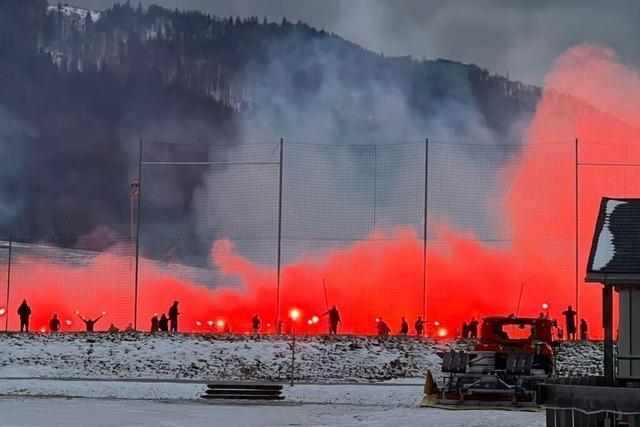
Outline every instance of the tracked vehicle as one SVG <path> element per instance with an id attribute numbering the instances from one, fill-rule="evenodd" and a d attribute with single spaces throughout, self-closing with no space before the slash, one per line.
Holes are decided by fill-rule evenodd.
<path id="1" fill-rule="evenodd" d="M 489 316 L 484 319 L 481 328 L 481 338 L 472 351 L 455 351 L 439 354 L 442 359 L 442 372 L 444 383 L 438 388 L 429 372 L 425 392 L 424 404 L 428 406 L 477 407 L 535 407 L 537 385 L 556 375 L 555 360 L 556 343 L 553 338 L 556 322 L 546 318 L 531 318 L 511 316 Z"/>

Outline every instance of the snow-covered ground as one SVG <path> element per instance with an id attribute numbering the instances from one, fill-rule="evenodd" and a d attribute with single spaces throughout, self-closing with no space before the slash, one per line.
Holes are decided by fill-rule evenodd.
<path id="1" fill-rule="evenodd" d="M 451 411 L 387 405 L 332 405 L 310 404 L 239 405 L 174 402 L 166 403 L 125 400 L 63 399 L 26 399 L 6 398 L 0 400 L 1 424 L 6 427 L 56 426 L 77 427 L 90 425 L 94 427 L 111 426 L 179 426 L 183 427 L 222 426 L 327 426 L 379 426 L 400 425 L 404 427 L 417 426 L 432 426 L 469 427 L 492 426 L 509 427 L 514 426 L 545 426 L 543 413 L 527 413 L 499 411 Z"/>
<path id="2" fill-rule="evenodd" d="M 436 352 L 472 347 L 473 342 L 459 340 L 437 341 L 407 337 L 380 338 L 355 336 L 301 336 L 297 340 L 296 386 L 284 385 L 285 400 L 271 404 L 243 404 L 211 403 L 200 398 L 209 380 L 268 380 L 286 383 L 290 370 L 290 341 L 288 337 L 265 336 L 255 340 L 245 335 L 214 336 L 210 335 L 90 334 L 30 334 L 9 333 L 0 335 L 0 425 L 9 426 L 162 425 L 166 426 L 237 425 L 367 425 L 510 426 L 544 426 L 545 418 L 543 412 L 475 411 L 449 411 L 420 407 L 425 371 L 430 368 L 438 378 L 440 360 Z M 558 361 L 561 374 L 598 374 L 602 356 L 601 344 L 578 342 L 563 345 Z"/>
<path id="3" fill-rule="evenodd" d="M 0 333 L 0 378 L 19 377 L 128 378 L 226 380 L 257 380 L 286 381 L 290 375 L 290 339 L 286 337 L 264 336 L 256 340 L 244 335 L 153 335 L 141 333 L 119 334 L 95 333 L 36 334 Z M 310 382 L 376 382 L 400 378 L 424 378 L 428 368 L 439 378 L 440 359 L 436 353 L 445 352 L 452 348 L 461 349 L 470 347 L 472 342 L 459 340 L 437 341 L 412 337 L 392 337 L 385 339 L 357 336 L 299 336 L 297 346 L 295 380 Z M 578 342 L 564 345 L 558 356 L 558 366 L 561 375 L 599 374 L 602 358 L 601 344 Z"/>

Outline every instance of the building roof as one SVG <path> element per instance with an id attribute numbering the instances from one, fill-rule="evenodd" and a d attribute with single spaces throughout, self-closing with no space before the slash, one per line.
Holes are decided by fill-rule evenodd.
<path id="1" fill-rule="evenodd" d="M 611 284 L 632 284 L 640 286 L 640 199 L 623 199 L 603 198 L 601 202 L 587 266 L 587 282 L 597 282 Z"/>

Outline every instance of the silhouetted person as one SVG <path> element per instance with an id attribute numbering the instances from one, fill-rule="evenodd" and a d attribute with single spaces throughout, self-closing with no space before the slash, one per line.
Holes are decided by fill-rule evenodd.
<path id="1" fill-rule="evenodd" d="M 479 322 L 478 321 L 474 316 L 468 326 L 469 333 L 469 337 L 472 338 L 477 338 L 478 334 L 478 326 Z"/>
<path id="2" fill-rule="evenodd" d="M 586 321 L 584 320 L 586 319 L 581 319 L 580 322 L 579 331 L 580 329 L 580 339 L 583 340 L 587 340 L 588 338 L 588 326 Z"/>
<path id="3" fill-rule="evenodd" d="M 331 309 L 327 310 L 327 312 L 323 313 L 323 316 L 328 314 L 329 318 L 329 334 L 337 334 L 337 331 L 338 323 L 341 323 L 341 318 L 339 312 L 334 304 Z"/>
<path id="4" fill-rule="evenodd" d="M 119 328 L 113 323 L 111 323 L 107 331 L 109 333 L 116 333 L 120 332 Z"/>
<path id="5" fill-rule="evenodd" d="M 424 328 L 424 322 L 421 316 L 419 316 L 414 325 L 417 337 L 418 336 L 423 336 Z"/>
<path id="6" fill-rule="evenodd" d="M 465 320 L 463 321 L 461 329 L 461 337 L 464 338 L 468 338 L 469 336 L 469 327 Z"/>
<path id="7" fill-rule="evenodd" d="M 88 318 L 84 318 L 83 316 L 78 313 L 78 317 L 85 323 L 86 328 L 86 332 L 94 332 L 94 328 L 95 324 L 96 323 L 103 317 L 105 313 L 103 312 L 102 314 L 95 319 Z"/>
<path id="8" fill-rule="evenodd" d="M 256 314 L 252 317 L 251 321 L 252 325 L 252 332 L 255 336 L 259 335 L 260 331 L 261 324 L 261 320 L 258 314 Z"/>
<path id="9" fill-rule="evenodd" d="M 32 312 L 25 299 L 24 299 L 17 311 L 20 319 L 20 332 L 24 331 L 29 332 L 29 319 Z"/>
<path id="10" fill-rule="evenodd" d="M 231 332 L 230 324 L 227 322 L 225 322 L 223 332 L 226 334 L 230 334 Z"/>
<path id="11" fill-rule="evenodd" d="M 167 332 L 169 329 L 169 321 L 166 315 L 164 314 L 162 314 L 158 325 L 159 326 L 159 330 L 163 332 Z"/>
<path id="12" fill-rule="evenodd" d="M 571 305 L 569 305 L 567 310 L 562 313 L 565 317 L 566 326 L 567 334 L 567 340 L 575 340 L 576 334 L 576 327 L 575 318 L 577 313 L 573 310 Z"/>
<path id="13" fill-rule="evenodd" d="M 173 332 L 177 332 L 178 330 L 178 315 L 180 314 L 178 310 L 178 306 L 179 302 L 178 301 L 174 301 L 172 306 L 170 307 L 168 312 L 170 323 L 170 331 Z"/>
<path id="14" fill-rule="evenodd" d="M 150 331 L 151 333 L 155 333 L 159 331 L 160 330 L 159 325 L 159 320 L 157 315 L 154 315 L 151 319 L 151 326 Z"/>
<path id="15" fill-rule="evenodd" d="M 382 337 L 388 337 L 391 332 L 391 331 L 388 325 L 384 320 L 383 318 L 379 318 L 378 321 L 377 327 L 378 331 L 378 335 Z"/>
<path id="16" fill-rule="evenodd" d="M 408 323 L 406 321 L 404 316 L 402 317 L 401 318 L 401 325 L 399 335 L 408 335 L 409 327 Z"/>
<path id="17" fill-rule="evenodd" d="M 49 330 L 52 332 L 58 332 L 60 329 L 61 324 L 59 318 L 58 320 L 57 314 L 53 314 L 53 316 L 49 323 Z"/>
<path id="18" fill-rule="evenodd" d="M 132 323 L 129 323 L 125 329 L 124 332 L 133 332 L 136 330 L 133 327 Z"/>

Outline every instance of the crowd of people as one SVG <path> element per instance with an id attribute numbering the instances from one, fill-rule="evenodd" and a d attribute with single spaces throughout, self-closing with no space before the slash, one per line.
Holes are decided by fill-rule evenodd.
<path id="1" fill-rule="evenodd" d="M 155 313 L 151 319 L 150 333 L 165 332 L 178 332 L 179 301 L 175 300 L 166 313 L 162 313 L 159 318 Z M 576 324 L 577 313 L 570 304 L 562 313 L 564 317 L 568 340 L 577 340 L 577 332 L 580 340 L 588 340 L 588 325 L 585 319 L 580 319 L 579 325 Z M 334 305 L 321 315 L 328 317 L 328 334 L 333 335 L 338 334 L 338 328 L 342 321 L 339 309 Z M 20 305 L 17 311 L 20 321 L 20 332 L 28 332 L 32 311 L 25 298 Z M 469 322 L 463 321 L 460 332 L 460 337 L 473 339 L 478 338 L 478 331 L 479 321 L 474 316 Z M 84 323 L 86 332 L 94 332 L 96 323 L 107 313 L 103 312 L 94 318 L 84 316 L 77 312 L 76 313 L 80 320 Z M 377 317 L 376 322 L 377 336 L 386 337 L 392 335 L 392 329 L 382 317 Z M 413 325 L 413 333 L 417 336 L 424 336 L 427 321 L 423 320 L 422 316 L 418 316 Z M 262 328 L 262 322 L 258 313 L 250 319 L 252 336 L 259 336 Z M 402 315 L 397 335 L 402 336 L 410 336 L 410 329 L 408 321 Z M 61 329 L 61 321 L 55 312 L 49 322 L 49 331 L 58 333 Z M 121 330 L 112 322 L 106 332 L 116 333 Z M 223 331 L 225 333 L 231 333 L 230 324 L 225 321 Z M 123 331 L 128 332 L 136 331 L 134 327 L 130 322 Z M 558 339 L 563 340 L 563 330 L 557 326 L 557 333 Z M 282 332 L 283 321 L 280 321 L 276 329 L 277 334 Z M 541 312 L 538 318 L 549 318 L 548 313 Z"/>

